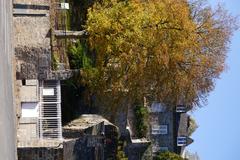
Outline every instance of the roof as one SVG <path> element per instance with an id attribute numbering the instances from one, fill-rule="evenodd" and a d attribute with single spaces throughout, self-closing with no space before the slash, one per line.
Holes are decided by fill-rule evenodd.
<path id="1" fill-rule="evenodd" d="M 177 130 L 177 135 L 180 136 L 188 136 L 188 129 L 189 115 L 185 113 L 183 113 L 179 115 L 179 119 L 177 121 L 179 125 L 176 127 L 178 127 Z"/>
<path id="2" fill-rule="evenodd" d="M 186 113 L 182 113 L 179 115 L 179 119 L 177 120 L 177 124 L 180 124 L 176 127 L 178 127 L 177 130 L 177 136 L 186 136 L 187 138 L 187 142 L 186 146 L 185 146 L 182 146 L 179 152 L 179 154 L 182 154 L 185 148 L 187 146 L 191 144 L 192 142 L 193 144 L 193 139 L 192 139 L 188 136 L 189 134 L 188 135 L 189 119 L 190 115 L 189 115 Z"/>
<path id="3" fill-rule="evenodd" d="M 189 136 L 187 139 L 187 145 L 189 145 L 195 141 L 191 138 Z"/>
<path id="4" fill-rule="evenodd" d="M 31 139 L 31 141 L 20 141 L 17 143 L 17 147 L 20 148 L 45 148 L 43 147 L 50 148 L 62 148 L 63 146 L 63 142 L 66 140 L 62 139 Z"/>
<path id="5" fill-rule="evenodd" d="M 182 154 L 180 155 L 184 154 L 185 149 L 186 147 L 187 146 L 194 142 L 194 140 L 189 137 L 187 137 L 187 142 L 186 146 L 183 146 L 181 148 L 179 152 L 179 154 Z"/>
<path id="6" fill-rule="evenodd" d="M 93 114 L 84 114 L 82 115 L 78 118 L 72 121 L 63 127 L 64 129 L 79 130 L 84 130 L 90 127 L 92 127 L 101 123 L 104 123 L 104 125 L 109 125 L 113 126 L 117 128 L 116 126 L 103 117 L 99 115 Z"/>

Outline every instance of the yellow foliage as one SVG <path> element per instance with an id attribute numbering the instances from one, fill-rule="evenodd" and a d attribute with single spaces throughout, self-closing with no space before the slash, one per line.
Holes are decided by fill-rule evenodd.
<path id="1" fill-rule="evenodd" d="M 158 100 L 170 106 L 173 106 L 179 103 L 183 103 L 191 105 L 200 105 L 201 100 L 213 89 L 215 80 L 223 70 L 225 65 L 225 57 L 228 41 L 231 34 L 235 27 L 234 18 L 229 16 L 220 6 L 215 12 L 208 7 L 202 6 L 199 0 L 189 2 L 186 0 L 135 0 L 122 1 L 118 0 L 105 0 L 96 3 L 88 11 L 88 19 L 85 27 L 89 34 L 89 42 L 92 49 L 96 51 L 96 66 L 99 70 L 99 74 L 96 85 L 93 91 L 99 93 L 98 95 L 106 97 L 107 96 L 118 99 L 126 95 L 132 102 L 147 95 L 151 94 Z"/>

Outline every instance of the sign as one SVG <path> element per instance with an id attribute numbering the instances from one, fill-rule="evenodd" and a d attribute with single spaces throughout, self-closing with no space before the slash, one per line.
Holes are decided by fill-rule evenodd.
<path id="1" fill-rule="evenodd" d="M 54 88 L 44 88 L 43 91 L 43 96 L 54 96 Z"/>
<path id="2" fill-rule="evenodd" d="M 69 9 L 69 3 L 61 3 L 61 9 Z"/>

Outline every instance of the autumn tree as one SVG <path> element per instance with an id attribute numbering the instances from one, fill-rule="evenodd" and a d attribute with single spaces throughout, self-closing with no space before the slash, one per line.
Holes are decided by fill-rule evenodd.
<path id="1" fill-rule="evenodd" d="M 213 90 L 215 81 L 219 76 L 225 67 L 225 60 L 230 37 L 236 28 L 236 18 L 229 15 L 227 11 L 220 6 L 214 10 L 205 4 L 203 0 L 150 0 L 102 0 L 95 3 L 88 11 L 87 20 L 85 28 L 88 33 L 88 42 L 91 50 L 96 54 L 94 62 L 94 74 L 89 74 L 89 70 L 83 73 L 83 78 L 90 90 L 96 94 L 100 99 L 105 97 L 105 102 L 112 102 L 117 103 L 122 98 L 127 98 L 131 102 L 137 101 L 148 95 L 152 95 L 157 100 L 169 106 L 174 106 L 180 103 L 188 104 L 190 106 L 200 106 L 205 100 L 209 92 Z"/>

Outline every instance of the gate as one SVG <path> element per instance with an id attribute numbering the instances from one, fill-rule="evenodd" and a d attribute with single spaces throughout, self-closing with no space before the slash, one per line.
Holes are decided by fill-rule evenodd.
<path id="1" fill-rule="evenodd" d="M 61 111 L 61 94 L 60 81 L 58 80 L 47 80 L 45 81 L 40 81 L 40 98 L 39 119 L 39 135 L 41 139 L 51 138 L 62 139 L 62 132 Z"/>

